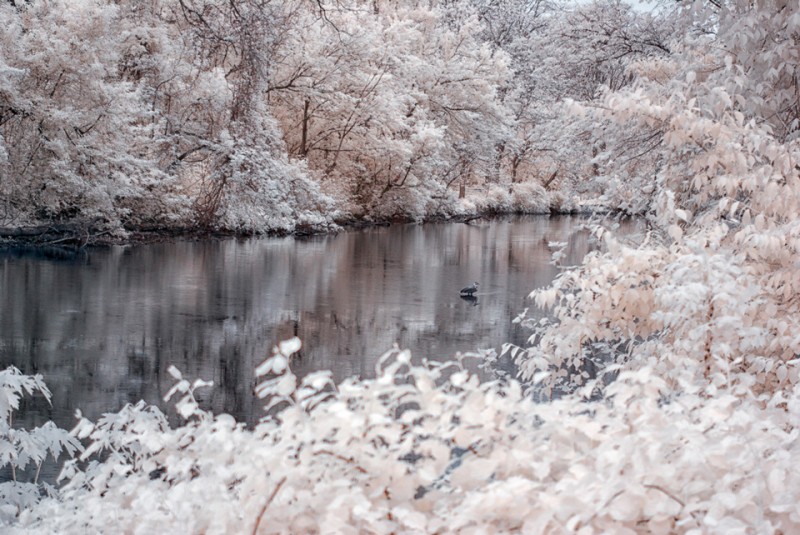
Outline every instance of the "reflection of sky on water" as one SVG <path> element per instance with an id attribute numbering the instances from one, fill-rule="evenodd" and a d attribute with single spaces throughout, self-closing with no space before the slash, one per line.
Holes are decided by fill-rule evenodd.
<path id="1" fill-rule="evenodd" d="M 477 225 L 455 224 L 404 225 L 369 229 L 307 239 L 281 238 L 171 243 L 95 250 L 73 259 L 50 259 L 28 254 L 0 253 L 0 366 L 15 365 L 25 373 L 42 372 L 53 393 L 54 408 L 38 402 L 22 418 L 37 423 L 52 417 L 60 426 L 71 427 L 76 407 L 92 418 L 140 399 L 157 404 L 173 382 L 165 370 L 173 363 L 188 377 L 214 380 L 216 386 L 203 398 L 216 411 L 223 411 L 252 422 L 261 415 L 260 402 L 252 396 L 255 369 L 277 341 L 297 334 L 305 344 L 294 369 L 300 374 L 330 368 L 338 380 L 351 375 L 372 376 L 377 357 L 395 343 L 420 357 L 445 358 L 456 353 L 497 347 L 505 341 L 524 342 L 527 335 L 510 320 L 530 304 L 524 299 L 531 290 L 549 284 L 558 271 L 550 262 L 549 242 L 568 241 L 565 263 L 574 265 L 591 247 L 586 231 L 569 237 L 580 221 L 573 218 L 524 217 Z M 476 302 L 459 298 L 459 290 L 474 280 L 481 283 Z"/>

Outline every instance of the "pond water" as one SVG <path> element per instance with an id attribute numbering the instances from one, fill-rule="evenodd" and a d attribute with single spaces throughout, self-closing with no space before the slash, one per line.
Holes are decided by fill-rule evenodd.
<path id="1" fill-rule="evenodd" d="M 41 253 L 0 251 L 0 366 L 15 365 L 25 373 L 42 373 L 53 394 L 52 407 L 40 401 L 25 403 L 21 417 L 27 425 L 51 419 L 67 429 L 72 427 L 76 408 L 92 419 L 138 400 L 169 406 L 160 400 L 173 384 L 166 368 L 175 364 L 187 378 L 212 380 L 216 385 L 201 396 L 204 406 L 251 423 L 263 415 L 261 402 L 253 395 L 255 369 L 278 341 L 297 335 L 305 345 L 293 365 L 298 375 L 321 369 L 331 370 L 336 378 L 373 376 L 376 360 L 396 343 L 419 357 L 442 360 L 457 353 L 496 348 L 506 341 L 522 343 L 528 335 L 511 320 L 532 303 L 525 298 L 532 290 L 549 284 L 560 270 L 552 264 L 550 242 L 568 242 L 563 265 L 577 264 L 593 245 L 587 231 L 576 232 L 583 220 L 572 217 L 527 216 L 473 224 L 451 223 L 378 227 L 304 239 L 284 238 L 182 242 L 93 249 L 70 258 L 56 258 Z M 476 280 L 481 284 L 475 300 L 460 299 L 458 290 Z"/>

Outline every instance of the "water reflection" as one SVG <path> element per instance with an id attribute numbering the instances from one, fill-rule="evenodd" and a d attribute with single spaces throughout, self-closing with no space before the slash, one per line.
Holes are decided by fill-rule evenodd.
<path id="1" fill-rule="evenodd" d="M 376 358 L 395 343 L 427 358 L 446 358 L 458 352 L 497 347 L 505 341 L 523 342 L 527 335 L 510 320 L 529 305 L 525 298 L 531 290 L 549 284 L 559 271 L 550 262 L 549 242 L 566 241 L 563 263 L 577 263 L 591 247 L 587 232 L 570 235 L 580 221 L 570 217 L 530 217 L 496 221 L 478 226 L 455 223 L 383 227 L 300 240 L 292 238 L 184 242 L 94 250 L 77 258 L 55 258 L 8 252 L 0 254 L 0 366 L 15 365 L 25 373 L 42 372 L 53 393 L 53 408 L 36 402 L 24 416 L 31 424 L 50 419 L 70 428 L 76 407 L 92 418 L 141 399 L 157 404 L 173 382 L 165 370 L 173 363 L 187 376 L 213 380 L 217 386 L 207 394 L 206 406 L 253 423 L 261 414 L 261 405 L 253 395 L 254 370 L 278 340 L 298 335 L 305 344 L 294 365 L 299 374 L 330 368 L 336 378 L 373 375 Z M 460 297 L 459 290 L 473 281 L 481 282 L 476 296 Z"/>
<path id="2" fill-rule="evenodd" d="M 460 298 L 464 301 L 468 303 L 473 306 L 477 306 L 478 304 L 478 297 L 474 295 L 460 295 Z"/>

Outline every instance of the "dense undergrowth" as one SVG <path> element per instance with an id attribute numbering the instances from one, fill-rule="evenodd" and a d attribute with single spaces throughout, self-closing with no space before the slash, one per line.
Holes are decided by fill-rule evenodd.
<path id="1" fill-rule="evenodd" d="M 797 389 L 761 397 L 675 390 L 648 367 L 620 373 L 601 401 L 588 401 L 593 384 L 572 395 L 546 403 L 534 403 L 518 381 L 481 383 L 458 362 L 413 366 L 407 353 L 394 350 L 383 357 L 375 380 L 348 380 L 335 386 L 327 373 L 317 373 L 298 381 L 287 366 L 300 341 L 288 340 L 257 371 L 266 377 L 256 390 L 268 402 L 270 416 L 251 430 L 226 415 L 213 415 L 198 408 L 192 393 L 204 383 L 190 383 L 173 370 L 178 409 L 188 422 L 172 429 L 159 409 L 139 404 L 91 423 L 82 419 L 73 433 L 88 444 L 81 457 L 89 462 L 70 461 L 62 472 L 67 482 L 56 497 L 23 504 L 11 526 L 13 532 L 85 533 L 102 531 L 208 533 L 375 533 L 524 532 L 528 533 L 599 532 L 789 532 L 798 525 L 797 419 L 800 415 Z M 90 461 L 102 453 L 104 462 Z"/>

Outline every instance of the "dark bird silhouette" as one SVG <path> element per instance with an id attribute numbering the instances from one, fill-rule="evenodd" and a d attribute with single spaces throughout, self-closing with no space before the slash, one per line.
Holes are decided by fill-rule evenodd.
<path id="1" fill-rule="evenodd" d="M 474 296 L 478 289 L 479 284 L 478 282 L 474 282 L 471 286 L 468 286 L 464 288 L 460 291 L 460 295 L 463 296 Z"/>

